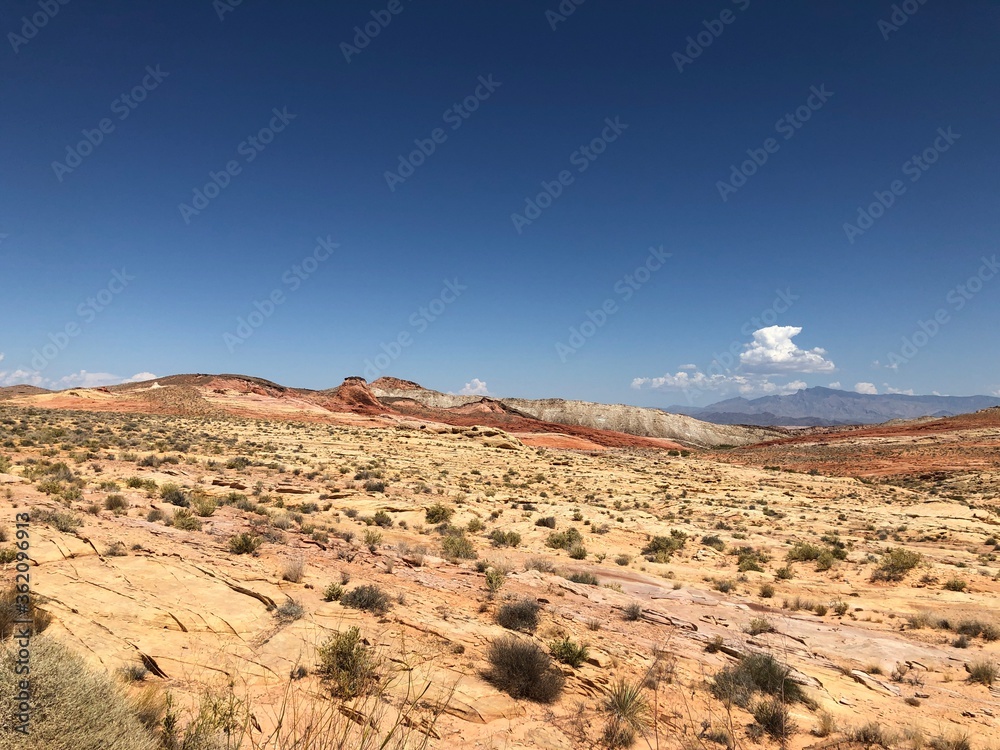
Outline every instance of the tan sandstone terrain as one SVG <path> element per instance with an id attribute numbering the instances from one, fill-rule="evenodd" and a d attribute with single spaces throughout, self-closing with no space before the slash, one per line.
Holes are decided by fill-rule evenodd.
<path id="1" fill-rule="evenodd" d="M 632 443 L 624 433 L 564 431 L 508 404 L 441 414 L 447 404 L 403 408 L 352 379 L 329 391 L 302 391 L 239 376 L 180 376 L 146 384 L 53 393 L 19 393 L 0 402 L 0 554 L 7 583 L 15 580 L 17 514 L 27 513 L 31 591 L 44 632 L 33 639 L 37 679 L 60 686 L 47 703 L 38 697 L 31 739 L 15 734 L 10 652 L 2 663 L 0 747 L 93 747 L 99 729 L 112 748 L 313 748 L 880 747 L 1000 748 L 1000 613 L 998 572 L 1000 427 L 991 414 L 897 428 L 813 435 L 711 453 L 690 452 L 674 441 Z M 9 619 L 10 596 L 0 600 L 0 633 Z M 92 717 L 104 694 L 117 709 Z"/>

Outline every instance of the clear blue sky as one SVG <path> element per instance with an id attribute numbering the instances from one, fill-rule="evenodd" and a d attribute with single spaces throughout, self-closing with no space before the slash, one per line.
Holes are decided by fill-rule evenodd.
<path id="1" fill-rule="evenodd" d="M 57 385 L 114 381 L 142 373 L 241 372 L 301 387 L 329 388 L 351 374 L 393 374 L 445 391 L 576 398 L 663 406 L 839 383 L 846 388 L 966 394 L 1000 392 L 1000 273 L 982 262 L 1000 252 L 1000 97 L 1000 6 L 984 0 L 929 1 L 895 25 L 891 3 L 585 2 L 561 17 L 558 2 L 217 2 L 61 4 L 17 1 L 0 11 L 3 129 L 0 145 L 0 380 Z M 857 216 L 879 191 L 890 206 L 870 222 Z"/>

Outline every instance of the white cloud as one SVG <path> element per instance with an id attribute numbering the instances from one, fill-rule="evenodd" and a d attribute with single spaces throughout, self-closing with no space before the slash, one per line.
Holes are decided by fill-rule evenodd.
<path id="1" fill-rule="evenodd" d="M 801 349 L 791 340 L 802 332 L 802 327 L 774 325 L 753 331 L 753 341 L 746 346 L 745 350 L 740 356 L 740 363 L 745 371 L 765 374 L 830 372 L 836 369 L 834 363 L 825 357 L 826 351 L 818 347 L 808 350 Z"/>
<path id="2" fill-rule="evenodd" d="M 734 391 L 745 397 L 754 397 L 766 395 L 789 395 L 807 387 L 806 383 L 800 380 L 782 384 L 772 382 L 767 377 L 739 375 L 707 375 L 699 370 L 692 373 L 680 371 L 675 374 L 666 374 L 660 377 L 650 378 L 634 378 L 631 384 L 632 389 L 647 387 L 654 390 L 705 391 Z"/>
<path id="3" fill-rule="evenodd" d="M 830 383 L 828 387 L 832 389 L 841 389 L 842 387 L 841 383 L 839 381 L 835 381 Z"/>
<path id="4" fill-rule="evenodd" d="M 121 384 L 130 383 L 136 383 L 150 380 L 154 380 L 158 377 L 150 372 L 141 372 L 133 375 L 132 377 L 121 380 Z"/>
<path id="5" fill-rule="evenodd" d="M 1000 389 L 993 391 L 991 393 L 992 396 L 996 397 L 1000 397 Z"/>
<path id="6" fill-rule="evenodd" d="M 684 371 L 692 371 L 698 369 L 696 364 L 684 364 L 677 369 Z"/>
<path id="7" fill-rule="evenodd" d="M 886 383 L 882 383 L 885 389 L 885 393 L 890 394 L 896 394 L 913 396 L 915 394 L 913 389 L 909 389 L 903 390 L 894 388 L 890 386 Z"/>
<path id="8" fill-rule="evenodd" d="M 474 395 L 487 396 L 491 395 L 488 390 L 486 382 L 483 381 L 477 378 L 474 378 L 465 384 L 463 388 L 459 391 L 459 395 Z"/>
<path id="9" fill-rule="evenodd" d="M 860 382 L 855 384 L 854 389 L 857 394 L 878 395 L 878 390 L 874 384 L 865 382 Z"/>
<path id="10" fill-rule="evenodd" d="M 38 371 L 18 369 L 10 372 L 0 371 L 0 386 L 25 384 L 48 388 L 54 390 L 61 390 L 73 388 L 89 388 L 155 379 L 155 374 L 148 372 L 137 373 L 130 378 L 123 378 L 115 374 L 100 372 L 95 373 L 82 370 L 57 379 L 46 378 Z"/>

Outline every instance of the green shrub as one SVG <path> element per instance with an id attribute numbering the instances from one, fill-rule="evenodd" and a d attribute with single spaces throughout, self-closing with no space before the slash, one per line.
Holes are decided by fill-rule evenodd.
<path id="1" fill-rule="evenodd" d="M 575 572 L 567 576 L 567 580 L 576 583 L 595 586 L 599 585 L 599 579 L 593 573 L 587 572 Z"/>
<path id="2" fill-rule="evenodd" d="M 556 526 L 556 520 L 554 516 L 550 516 L 546 517 L 540 518 L 535 521 L 535 525 L 539 527 L 545 527 L 554 529 Z"/>
<path id="3" fill-rule="evenodd" d="M 541 606 L 534 600 L 522 599 L 517 601 L 506 603 L 500 606 L 496 614 L 496 622 L 503 627 L 508 629 L 529 632 L 534 632 L 538 625 Z"/>
<path id="4" fill-rule="evenodd" d="M 898 547 L 887 550 L 881 559 L 878 566 L 872 576 L 872 581 L 882 581 L 895 582 L 902 581 L 908 572 L 917 566 L 922 561 L 922 554 Z"/>
<path id="5" fill-rule="evenodd" d="M 717 535 L 707 535 L 702 537 L 701 542 L 704 545 L 715 549 L 720 552 L 725 549 L 725 542 Z"/>
<path id="6" fill-rule="evenodd" d="M 769 735 L 773 738 L 783 742 L 792 736 L 796 730 L 796 726 L 790 718 L 786 705 L 778 698 L 771 697 L 753 702 L 749 709 L 757 724 Z"/>
<path id="7" fill-rule="evenodd" d="M 358 627 L 353 626 L 347 630 L 335 634 L 318 649 L 319 665 L 318 672 L 323 678 L 334 696 L 343 699 L 349 699 L 368 693 L 378 682 L 378 661 L 372 652 L 362 641 Z"/>
<path id="8" fill-rule="evenodd" d="M 473 542 L 462 533 L 446 535 L 441 544 L 443 554 L 446 558 L 453 559 L 476 559 L 478 555 L 475 549 Z"/>
<path id="9" fill-rule="evenodd" d="M 498 529 L 494 529 L 489 536 L 493 545 L 497 547 L 516 547 L 520 545 L 522 540 L 521 535 L 512 531 L 505 532 Z"/>
<path id="10" fill-rule="evenodd" d="M 340 600 L 342 605 L 349 607 L 366 611 L 381 615 L 385 614 L 391 608 L 391 601 L 389 595 L 376 585 L 369 584 L 360 586 L 342 595 Z"/>
<path id="11" fill-rule="evenodd" d="M 622 554 L 616 555 L 615 562 L 620 566 L 626 566 L 631 563 L 631 559 L 628 555 Z"/>
<path id="12" fill-rule="evenodd" d="M 171 483 L 166 483 L 160 487 L 159 492 L 162 499 L 166 502 L 176 506 L 187 507 L 190 502 L 187 495 L 177 484 Z"/>
<path id="13" fill-rule="evenodd" d="M 770 598 L 774 596 L 775 592 L 775 588 L 773 584 L 765 583 L 760 585 L 759 591 L 759 595 L 763 598 Z"/>
<path id="14" fill-rule="evenodd" d="M 511 636 L 507 636 L 492 642 L 486 655 L 490 663 L 490 670 L 483 675 L 491 684 L 516 699 L 524 698 L 541 703 L 551 703 L 559 697 L 565 682 L 564 676 L 553 666 L 551 658 L 536 643 Z"/>
<path id="15" fill-rule="evenodd" d="M 71 513 L 67 512 L 43 510 L 38 510 L 33 513 L 32 518 L 33 521 L 49 525 L 64 533 L 71 533 L 83 525 L 83 520 Z"/>
<path id="16" fill-rule="evenodd" d="M 636 733 L 644 733 L 650 721 L 651 712 L 648 700 L 643 693 L 641 684 L 619 679 L 609 689 L 603 707 L 610 719 L 604 731 L 605 743 L 612 748 L 621 748 L 630 747 L 634 742 Z"/>
<path id="17" fill-rule="evenodd" d="M 116 513 L 117 514 L 122 512 L 128 509 L 129 505 L 128 501 L 121 494 L 110 494 L 105 498 L 104 505 L 105 509 Z"/>
<path id="18" fill-rule="evenodd" d="M 454 509 L 440 503 L 436 503 L 426 509 L 426 521 L 430 524 L 436 524 L 449 522 L 454 513 Z"/>
<path id="19" fill-rule="evenodd" d="M 569 665 L 575 668 L 579 668 L 587 658 L 588 651 L 586 645 L 581 644 L 577 644 L 567 637 L 563 637 L 565 638 L 553 641 L 550 645 L 550 649 L 553 657 L 558 661 Z"/>
<path id="20" fill-rule="evenodd" d="M 228 544 L 230 552 L 234 554 L 251 554 L 257 551 L 262 543 L 262 539 L 257 536 L 244 532 L 230 538 Z"/>
<path id="21" fill-rule="evenodd" d="M 953 578 L 945 582 L 943 587 L 947 590 L 957 592 L 961 592 L 965 591 L 968 585 L 966 581 L 957 578 Z"/>
<path id="22" fill-rule="evenodd" d="M 216 500 L 206 495 L 199 494 L 190 498 L 191 506 L 196 514 L 201 517 L 211 517 L 217 508 Z"/>
<path id="23" fill-rule="evenodd" d="M 339 601 L 343 593 L 343 587 L 337 583 L 331 583 L 323 590 L 323 600 L 327 602 L 335 601 Z"/>
<path id="24" fill-rule="evenodd" d="M 968 681 L 982 684 L 988 687 L 992 686 L 1000 674 L 1000 669 L 995 662 L 987 660 L 981 661 L 966 665 L 969 676 Z"/>
<path id="25" fill-rule="evenodd" d="M 775 632 L 775 628 L 771 622 L 765 618 L 752 618 L 744 631 L 753 636 Z"/>
<path id="26" fill-rule="evenodd" d="M 494 567 L 490 567 L 485 572 L 485 577 L 487 586 L 490 596 L 495 596 L 503 586 L 506 580 L 506 573 L 502 570 Z"/>
<path id="27" fill-rule="evenodd" d="M 786 702 L 808 702 L 804 693 L 799 685 L 790 679 L 790 668 L 776 660 L 772 655 L 765 653 L 752 653 L 743 657 L 737 665 L 724 668 L 714 676 L 711 691 L 718 699 L 746 708 L 754 694 L 758 692 L 782 699 Z"/>
<path id="28" fill-rule="evenodd" d="M 284 621 L 292 621 L 300 619 L 304 615 L 305 610 L 301 603 L 291 597 L 287 597 L 285 602 L 278 606 L 276 610 L 276 614 L 278 618 Z"/>
<path id="29" fill-rule="evenodd" d="M 564 549 L 568 550 L 574 546 L 582 543 L 583 537 L 576 528 L 572 527 L 564 531 L 551 533 L 547 538 L 546 545 L 555 549 Z"/>
<path id="30" fill-rule="evenodd" d="M 380 532 L 370 529 L 365 529 L 363 535 L 363 542 L 365 546 L 369 548 L 370 551 L 374 551 L 377 546 L 382 543 L 383 537 Z"/>
<path id="31" fill-rule="evenodd" d="M 17 549 L 12 546 L 10 547 L 6 547 L 0 548 L 0 564 L 7 564 L 13 562 L 17 559 Z"/>
<path id="32" fill-rule="evenodd" d="M 643 608 L 639 602 L 632 602 L 626 606 L 623 612 L 624 619 L 631 621 L 636 621 L 640 619 L 643 612 Z"/>
<path id="33" fill-rule="evenodd" d="M 687 538 L 686 534 L 675 529 L 671 531 L 669 536 L 655 536 L 642 548 L 641 553 L 644 555 L 650 556 L 657 562 L 666 562 L 676 552 L 683 548 L 686 543 Z"/>
<path id="34" fill-rule="evenodd" d="M 202 529 L 202 522 L 187 508 L 179 508 L 175 512 L 170 520 L 170 524 L 178 529 L 188 531 L 197 531 Z"/>

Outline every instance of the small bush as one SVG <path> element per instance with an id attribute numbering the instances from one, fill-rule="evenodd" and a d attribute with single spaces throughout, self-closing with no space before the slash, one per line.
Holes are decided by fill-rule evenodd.
<path id="1" fill-rule="evenodd" d="M 564 549 L 568 550 L 574 546 L 582 543 L 583 538 L 579 531 L 572 527 L 564 531 L 551 533 L 546 540 L 546 545 L 555 549 Z"/>
<path id="2" fill-rule="evenodd" d="M 769 698 L 757 701 L 750 707 L 750 712 L 759 726 L 769 735 L 773 738 L 782 741 L 786 740 L 793 735 L 796 729 L 794 722 L 790 719 L 788 710 L 785 704 L 778 698 Z"/>
<path id="3" fill-rule="evenodd" d="M 733 591 L 736 585 L 735 582 L 729 579 L 721 579 L 713 582 L 713 588 L 722 593 L 729 593 Z"/>
<path id="4" fill-rule="evenodd" d="M 485 579 L 490 596 L 495 596 L 503 586 L 506 580 L 506 573 L 502 570 L 494 567 L 490 567 L 485 572 Z"/>
<path id="5" fill-rule="evenodd" d="M 449 522 L 454 513 L 454 509 L 440 503 L 436 503 L 426 509 L 426 521 L 430 524 L 436 524 Z"/>
<path id="6" fill-rule="evenodd" d="M 535 525 L 539 527 L 545 527 L 553 529 L 556 527 L 556 520 L 554 516 L 550 516 L 546 517 L 540 518 L 535 521 Z"/>
<path id="7" fill-rule="evenodd" d="M 500 606 L 496 614 L 496 622 L 503 627 L 512 630 L 532 632 L 538 627 L 540 606 L 536 601 L 529 599 L 522 599 L 515 602 L 509 602 Z"/>
<path id="8" fill-rule="evenodd" d="M 506 532 L 496 529 L 488 536 L 495 547 L 516 547 L 520 545 L 522 540 L 521 535 L 515 532 L 509 531 Z"/>
<path id="9" fill-rule="evenodd" d="M 671 530 L 670 536 L 655 536 L 642 548 L 641 554 L 653 557 L 656 562 L 666 562 L 676 552 L 683 548 L 687 539 L 687 535 L 677 530 Z"/>
<path id="10" fill-rule="evenodd" d="M 389 595 L 377 585 L 362 585 L 342 595 L 340 600 L 342 605 L 353 608 L 371 612 L 380 615 L 386 614 L 392 605 Z"/>
<path id="11" fill-rule="evenodd" d="M 884 554 L 872 576 L 872 581 L 898 582 L 903 580 L 908 572 L 917 566 L 922 561 L 922 554 L 898 547 L 889 550 Z"/>
<path id="12" fill-rule="evenodd" d="M 192 531 L 197 531 L 202 529 L 202 523 L 187 507 L 177 508 L 169 523 L 179 530 Z"/>
<path id="13" fill-rule="evenodd" d="M 335 601 L 339 601 L 343 593 L 343 587 L 337 583 L 331 583 L 323 590 L 323 600 L 327 602 Z"/>
<path id="14" fill-rule="evenodd" d="M 773 584 L 765 583 L 760 585 L 759 591 L 759 595 L 763 598 L 770 598 L 774 596 L 775 592 L 775 588 Z"/>
<path id="15" fill-rule="evenodd" d="M 745 629 L 745 632 L 752 636 L 753 636 L 775 632 L 775 628 L 771 622 L 765 618 L 752 618 Z"/>
<path id="16" fill-rule="evenodd" d="M 120 541 L 118 541 L 108 546 L 104 553 L 104 557 L 118 557 L 127 556 L 128 553 L 125 544 Z"/>
<path id="17" fill-rule="evenodd" d="M 558 698 L 564 686 L 565 678 L 552 664 L 552 659 L 536 643 L 511 636 L 506 636 L 495 641 L 490 645 L 487 655 L 491 667 L 484 676 L 491 684 L 516 699 L 524 698 L 541 703 L 550 703 Z"/>
<path id="18" fill-rule="evenodd" d="M 382 542 L 383 538 L 382 533 L 371 529 L 365 529 L 363 535 L 363 542 L 365 546 L 369 548 L 370 551 L 374 551 Z"/>
<path id="19" fill-rule="evenodd" d="M 579 668 L 587 658 L 588 651 L 587 646 L 582 644 L 578 645 L 567 637 L 554 641 L 550 645 L 550 649 L 554 658 L 558 661 L 569 665 L 575 668 Z"/>
<path id="20" fill-rule="evenodd" d="M 288 621 L 292 621 L 300 619 L 305 613 L 304 607 L 296 600 L 290 597 L 283 603 L 277 607 L 276 614 L 281 620 Z"/>
<path id="21" fill-rule="evenodd" d="M 572 582 L 587 585 L 595 586 L 599 585 L 599 579 L 593 573 L 587 572 L 576 572 L 571 574 L 566 578 Z"/>
<path id="22" fill-rule="evenodd" d="M 707 535 L 702 537 L 701 542 L 704 545 L 722 552 L 725 548 L 725 542 L 717 535 Z"/>
<path id="23" fill-rule="evenodd" d="M 628 566 L 631 562 L 631 557 L 624 554 L 620 554 L 616 556 L 615 561 L 619 566 Z"/>
<path id="24" fill-rule="evenodd" d="M 104 508 L 117 514 L 119 514 L 127 510 L 129 506 L 128 500 L 119 494 L 110 494 L 105 499 L 104 504 Z"/>
<path id="25" fill-rule="evenodd" d="M 718 699 L 746 708 L 754 694 L 758 692 L 781 698 L 787 702 L 808 702 L 800 686 L 789 678 L 790 668 L 777 661 L 772 655 L 765 653 L 752 653 L 743 657 L 736 666 L 724 668 L 714 676 L 711 691 Z"/>
<path id="26" fill-rule="evenodd" d="M 441 544 L 443 554 L 446 558 L 453 559 L 476 559 L 478 555 L 475 549 L 473 542 L 463 534 L 449 534 L 443 539 Z"/>
<path id="27" fill-rule="evenodd" d="M 580 560 L 585 559 L 588 553 L 586 549 L 581 543 L 570 548 L 568 552 L 569 557 L 573 559 Z"/>
<path id="28" fill-rule="evenodd" d="M 293 583 L 300 583 L 304 576 L 305 561 L 301 556 L 285 561 L 281 571 L 281 579 Z"/>
<path id="29" fill-rule="evenodd" d="M 181 507 L 187 507 L 190 502 L 188 497 L 184 491 L 176 484 L 172 483 L 165 483 L 159 490 L 162 500 L 173 505 Z"/>
<path id="30" fill-rule="evenodd" d="M 257 551 L 262 543 L 262 539 L 257 536 L 244 532 L 230 538 L 228 544 L 230 552 L 234 554 L 251 554 Z"/>
<path id="31" fill-rule="evenodd" d="M 73 514 L 68 512 L 42 510 L 35 511 L 32 517 L 33 521 L 49 525 L 64 533 L 71 533 L 83 525 L 83 520 Z"/>
<path id="32" fill-rule="evenodd" d="M 367 693 L 378 681 L 378 663 L 372 652 L 362 641 L 359 629 L 354 626 L 333 636 L 318 649 L 319 665 L 318 672 L 324 679 L 334 696 L 344 699 L 349 699 Z"/>
<path id="33" fill-rule="evenodd" d="M 945 582 L 944 589 L 956 592 L 961 592 L 965 591 L 968 585 L 966 581 L 957 578 L 953 578 Z"/>
<path id="34" fill-rule="evenodd" d="M 528 559 L 524 564 L 525 570 L 534 570 L 545 573 L 554 573 L 556 569 L 554 564 L 549 560 L 537 557 Z"/>
<path id="35" fill-rule="evenodd" d="M 394 522 L 390 515 L 385 510 L 380 510 L 375 513 L 372 518 L 372 522 L 376 525 L 383 528 L 391 528 Z"/>
<path id="36" fill-rule="evenodd" d="M 895 738 L 885 730 L 877 723 L 873 721 L 859 727 L 855 728 L 846 732 L 847 739 L 864 745 L 869 748 L 874 747 L 889 748 L 893 747 Z"/>
<path id="37" fill-rule="evenodd" d="M 987 660 L 976 662 L 965 666 L 969 674 L 968 681 L 982 684 L 988 687 L 992 686 L 1000 674 L 1000 669 L 995 662 Z"/>
<path id="38" fill-rule="evenodd" d="M 623 613 L 624 619 L 628 621 L 637 621 L 641 618 L 643 611 L 642 605 L 638 602 L 632 602 L 624 608 Z"/>
<path id="39" fill-rule="evenodd" d="M 386 484 L 384 481 L 372 479 L 365 482 L 364 488 L 367 492 L 380 493 L 384 493 L 386 488 Z"/>
<path id="40" fill-rule="evenodd" d="M 201 517 L 211 517 L 217 508 L 217 504 L 215 500 L 208 496 L 199 494 L 190 499 L 191 506 L 196 514 Z"/>
<path id="41" fill-rule="evenodd" d="M 643 732 L 649 723 L 651 712 L 648 701 L 643 692 L 640 684 L 620 679 L 609 688 L 603 708 L 609 714 L 609 722 L 604 733 L 605 740 L 614 747 L 630 747 L 637 732 Z"/>

